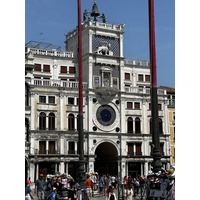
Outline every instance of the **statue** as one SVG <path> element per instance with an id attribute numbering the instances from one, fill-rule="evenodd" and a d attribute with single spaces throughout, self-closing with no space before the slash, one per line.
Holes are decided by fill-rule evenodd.
<path id="1" fill-rule="evenodd" d="M 83 14 L 83 21 L 85 22 L 87 20 L 87 16 L 88 12 L 86 8 Z"/>
<path id="2" fill-rule="evenodd" d="M 102 13 L 102 19 L 103 23 L 106 23 L 106 17 L 104 13 Z"/>

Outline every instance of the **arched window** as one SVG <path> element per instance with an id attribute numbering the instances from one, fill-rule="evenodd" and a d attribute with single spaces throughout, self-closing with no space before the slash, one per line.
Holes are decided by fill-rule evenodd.
<path id="1" fill-rule="evenodd" d="M 50 113 L 49 115 L 49 119 L 48 124 L 49 130 L 55 130 L 55 114 L 54 113 Z"/>
<path id="2" fill-rule="evenodd" d="M 29 124 L 28 119 L 25 118 L 25 142 L 28 142 L 29 140 L 29 136 L 28 132 L 29 128 Z"/>
<path id="3" fill-rule="evenodd" d="M 152 134 L 152 117 L 150 120 L 150 134 Z"/>
<path id="4" fill-rule="evenodd" d="M 74 130 L 75 126 L 74 125 L 75 120 L 74 119 L 74 115 L 73 114 L 69 114 L 68 117 L 68 130 Z"/>
<path id="5" fill-rule="evenodd" d="M 29 105 L 28 96 L 29 93 L 28 84 L 25 84 L 25 106 L 28 106 Z"/>
<path id="6" fill-rule="evenodd" d="M 141 128 L 140 123 L 140 119 L 137 117 L 135 120 L 135 133 L 141 133 L 141 131 L 140 128 L 141 130 L 140 126 Z"/>
<path id="7" fill-rule="evenodd" d="M 133 133 L 133 120 L 130 116 L 127 121 L 127 127 L 128 133 Z"/>
<path id="8" fill-rule="evenodd" d="M 39 119 L 39 129 L 41 130 L 45 130 L 46 128 L 46 115 L 43 111 L 41 114 L 40 112 Z"/>
<path id="9" fill-rule="evenodd" d="M 159 134 L 163 134 L 163 128 L 162 119 L 160 117 L 158 121 L 159 121 Z"/>

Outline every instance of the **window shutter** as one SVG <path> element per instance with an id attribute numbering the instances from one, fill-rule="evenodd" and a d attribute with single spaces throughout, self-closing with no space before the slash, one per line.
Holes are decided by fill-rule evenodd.
<path id="1" fill-rule="evenodd" d="M 133 143 L 128 143 L 128 154 L 131 155 L 133 154 Z"/>
<path id="2" fill-rule="evenodd" d="M 130 73 L 125 73 L 125 78 L 126 80 L 130 80 Z"/>
<path id="3" fill-rule="evenodd" d="M 75 68 L 76 67 L 69 67 L 69 73 L 76 73 Z"/>
<path id="4" fill-rule="evenodd" d="M 140 109 L 140 103 L 139 102 L 135 102 L 134 105 L 135 109 Z"/>
<path id="5" fill-rule="evenodd" d="M 143 82 L 143 75 L 141 74 L 138 75 L 138 80 L 142 82 Z"/>
<path id="6" fill-rule="evenodd" d="M 41 64 L 35 64 L 34 72 L 35 71 L 41 71 Z"/>
<path id="7" fill-rule="evenodd" d="M 50 65 L 43 65 L 43 71 L 46 72 L 50 72 Z"/>
<path id="8" fill-rule="evenodd" d="M 150 75 L 145 75 L 145 80 L 146 82 L 150 82 Z"/>
<path id="9" fill-rule="evenodd" d="M 61 73 L 67 73 L 67 67 L 65 66 L 61 66 Z"/>
<path id="10" fill-rule="evenodd" d="M 141 155 L 141 144 L 140 143 L 136 143 L 136 155 Z"/>
<path id="11" fill-rule="evenodd" d="M 127 102 L 127 109 L 132 109 L 132 102 Z"/>

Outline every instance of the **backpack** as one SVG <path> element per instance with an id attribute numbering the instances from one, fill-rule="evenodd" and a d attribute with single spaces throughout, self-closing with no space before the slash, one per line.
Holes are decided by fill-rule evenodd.
<path id="1" fill-rule="evenodd" d="M 111 193 L 110 198 L 109 200 L 115 200 L 113 193 L 112 195 Z"/>

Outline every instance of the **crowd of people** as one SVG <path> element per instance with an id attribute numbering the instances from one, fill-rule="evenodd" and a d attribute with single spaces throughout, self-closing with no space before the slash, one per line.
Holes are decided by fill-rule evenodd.
<path id="1" fill-rule="evenodd" d="M 121 192 L 122 200 L 134 200 L 134 197 L 138 196 L 140 192 L 146 192 L 146 196 L 150 192 L 149 196 L 152 196 L 151 193 L 161 192 L 165 192 L 169 191 L 169 185 L 173 189 L 174 187 L 174 182 L 169 183 L 169 177 L 165 174 L 161 176 L 154 174 L 151 175 L 150 178 L 138 175 L 137 177 L 133 178 L 131 176 L 127 177 L 125 176 L 122 181 L 117 176 L 109 175 L 104 174 L 98 178 L 95 175 L 94 177 L 88 174 L 85 183 L 84 181 L 85 186 L 85 190 L 82 194 L 82 200 L 92 200 L 93 196 L 95 190 L 98 190 L 99 197 L 103 198 L 106 200 L 117 200 L 117 196 L 119 195 L 119 191 Z M 47 199 L 52 200 L 56 200 L 59 196 L 63 188 L 63 185 L 61 181 L 61 177 L 53 178 L 49 178 L 45 181 L 43 178 L 43 174 L 40 174 L 39 179 L 35 183 L 34 193 L 37 194 L 38 200 L 45 200 Z M 70 182 L 70 190 L 68 187 L 67 192 L 68 196 L 68 200 L 78 200 L 77 189 L 78 183 L 75 183 L 74 180 Z M 26 185 L 25 190 L 25 200 L 29 200 L 34 199 L 34 197 L 30 188 L 32 183 L 30 178 L 29 178 Z M 170 196 L 175 194 L 173 190 L 171 190 Z M 167 199 L 167 192 L 162 199 Z M 97 189 L 96 188 L 95 185 L 98 185 Z"/>

